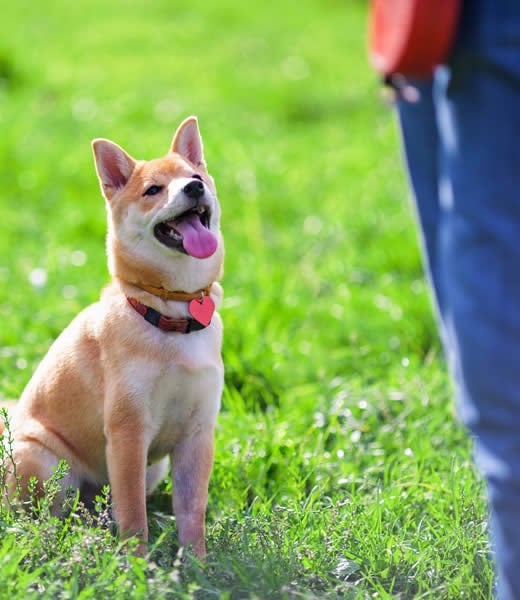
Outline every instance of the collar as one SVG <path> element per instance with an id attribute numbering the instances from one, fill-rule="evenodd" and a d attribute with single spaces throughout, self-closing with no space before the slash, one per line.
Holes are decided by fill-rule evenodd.
<path id="1" fill-rule="evenodd" d="M 146 321 L 165 332 L 176 332 L 185 334 L 203 329 L 207 326 L 193 318 L 174 318 L 165 316 L 158 311 L 146 305 L 131 297 L 126 297 L 129 303 Z M 200 294 L 192 298 L 196 299 L 200 297 Z"/>
<path id="2" fill-rule="evenodd" d="M 165 301 L 167 300 L 182 301 L 188 301 L 196 299 L 201 300 L 206 296 L 209 296 L 212 284 L 206 287 L 193 292 L 175 291 L 168 290 L 162 287 L 152 286 L 147 284 L 128 282 L 145 291 L 160 298 Z"/>

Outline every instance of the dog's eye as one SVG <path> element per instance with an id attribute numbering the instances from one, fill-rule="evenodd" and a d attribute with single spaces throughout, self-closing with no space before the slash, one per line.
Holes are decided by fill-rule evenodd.
<path id="1" fill-rule="evenodd" d="M 193 179 L 197 179 L 202 181 L 203 180 L 201 176 L 197 174 L 194 174 L 190 177 Z"/>
<path id="2" fill-rule="evenodd" d="M 162 190 L 164 186 L 155 185 L 151 185 L 144 193 L 143 196 L 152 196 L 157 194 L 162 191 Z"/>

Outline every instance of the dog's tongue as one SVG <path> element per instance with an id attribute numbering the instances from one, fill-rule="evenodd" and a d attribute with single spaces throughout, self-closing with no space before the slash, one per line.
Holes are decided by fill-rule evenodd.
<path id="1" fill-rule="evenodd" d="M 193 257 L 201 259 L 209 257 L 216 251 L 218 243 L 217 237 L 208 229 L 202 224 L 199 215 L 195 213 L 190 213 L 175 223 L 175 228 L 183 237 L 183 245 L 186 252 Z"/>

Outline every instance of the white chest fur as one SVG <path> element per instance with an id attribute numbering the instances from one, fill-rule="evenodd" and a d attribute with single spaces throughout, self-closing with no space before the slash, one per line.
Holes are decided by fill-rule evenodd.
<path id="1" fill-rule="evenodd" d="M 125 375 L 132 391 L 132 396 L 139 407 L 144 423 L 149 451 L 149 460 L 154 461 L 171 452 L 177 442 L 202 429 L 213 428 L 219 411 L 223 386 L 224 372 L 220 352 L 220 341 L 221 333 L 220 320 L 217 315 L 215 321 L 207 330 L 190 334 L 165 334 L 157 330 L 149 331 L 155 345 L 159 344 L 160 351 L 154 353 L 157 358 L 146 365 L 130 362 L 127 366 Z"/>

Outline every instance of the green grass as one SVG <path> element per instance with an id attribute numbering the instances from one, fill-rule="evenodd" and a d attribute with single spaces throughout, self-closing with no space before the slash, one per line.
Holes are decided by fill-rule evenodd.
<path id="1" fill-rule="evenodd" d="M 0 598 L 385 598 L 482 599 L 491 597 L 491 577 L 484 489 L 472 465 L 470 441 L 453 416 L 452 395 L 423 278 L 413 218 L 400 159 L 393 114 L 380 100 L 377 82 L 365 58 L 365 1 L 349 0 L 247 3 L 225 0 L 193 4 L 161 0 L 32 3 L 24 0 L 3 5 L 0 25 L 0 203 L 2 219 L 0 241 L 0 399 L 17 398 L 51 341 L 81 308 L 96 299 L 107 278 L 104 252 L 105 216 L 88 144 L 96 136 L 111 138 L 138 158 L 151 158 L 166 151 L 178 122 L 188 114 L 198 114 L 208 164 L 219 188 L 227 252 L 224 302 L 226 382 L 208 510 L 208 560 L 204 566 L 177 554 L 175 522 L 169 515 L 170 481 L 148 503 L 154 549 L 149 560 L 128 558 L 111 529 L 107 513 L 99 523 L 73 506 L 68 519 L 55 521 L 43 505 L 33 518 L 0 512 Z M 34 285 L 35 275 L 45 275 L 45 285 Z"/>

